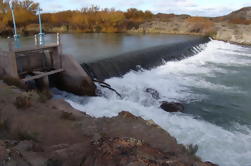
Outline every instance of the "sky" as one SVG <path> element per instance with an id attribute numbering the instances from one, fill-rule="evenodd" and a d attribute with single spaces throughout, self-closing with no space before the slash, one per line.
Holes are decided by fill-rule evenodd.
<path id="1" fill-rule="evenodd" d="M 80 9 L 84 7 L 89 7 L 92 5 L 96 5 L 101 8 L 113 8 L 124 11 L 129 8 L 135 8 L 143 10 L 149 10 L 155 13 L 168 13 L 183 14 L 187 14 L 195 16 L 220 16 L 225 15 L 233 11 L 247 6 L 251 6 L 251 0 L 33 0 L 40 3 L 42 8 L 44 12 L 53 12 L 65 10 L 73 10 Z"/>

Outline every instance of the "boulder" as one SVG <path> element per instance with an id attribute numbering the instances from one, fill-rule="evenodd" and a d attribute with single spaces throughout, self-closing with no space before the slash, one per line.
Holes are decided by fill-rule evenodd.
<path id="1" fill-rule="evenodd" d="M 32 141 L 22 141 L 15 146 L 15 150 L 22 152 L 24 151 L 28 151 L 32 150 L 33 145 Z"/>
<path id="2" fill-rule="evenodd" d="M 159 107 L 162 109 L 166 111 L 167 112 L 184 112 L 184 108 L 185 109 L 183 105 L 184 104 L 173 102 L 162 102 L 161 106 Z"/>
<path id="3" fill-rule="evenodd" d="M 160 99 L 160 96 L 158 91 L 154 89 L 150 88 L 146 88 L 145 91 L 147 93 L 151 95 L 152 97 L 153 98 L 157 100 Z"/>

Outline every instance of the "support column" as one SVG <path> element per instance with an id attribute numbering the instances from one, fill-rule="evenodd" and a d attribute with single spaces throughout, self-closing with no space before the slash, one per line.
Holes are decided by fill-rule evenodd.
<path id="1" fill-rule="evenodd" d="M 9 53 L 8 54 L 8 64 L 6 64 L 7 71 L 6 69 L 6 71 L 8 76 L 19 79 L 18 73 L 17 70 L 17 66 L 16 57 L 13 46 L 13 40 L 10 38 L 8 38 Z"/>

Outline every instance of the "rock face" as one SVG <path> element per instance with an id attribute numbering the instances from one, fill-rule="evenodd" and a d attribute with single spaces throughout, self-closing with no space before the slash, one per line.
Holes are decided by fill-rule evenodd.
<path id="1" fill-rule="evenodd" d="M 169 154 L 161 151 L 146 144 L 140 140 L 135 139 L 131 138 L 103 138 L 94 143 L 93 141 L 91 150 L 88 154 L 83 160 L 80 166 L 186 166 L 186 164 Z M 203 166 L 214 166 L 209 163 L 199 163 L 198 161 L 197 165 Z"/>
<path id="2" fill-rule="evenodd" d="M 64 55 L 62 56 L 63 62 L 63 66 L 64 72 L 59 75 L 57 80 L 54 81 L 58 83 L 56 83 L 58 88 L 71 92 L 78 95 L 83 95 L 94 96 L 96 91 L 96 87 L 92 80 L 89 76 L 83 69 L 74 59 L 74 58 L 69 55 Z"/>
<path id="3" fill-rule="evenodd" d="M 184 112 L 184 106 L 180 103 L 170 102 L 172 103 L 168 102 L 162 102 L 161 106 L 159 107 L 168 112 Z"/>

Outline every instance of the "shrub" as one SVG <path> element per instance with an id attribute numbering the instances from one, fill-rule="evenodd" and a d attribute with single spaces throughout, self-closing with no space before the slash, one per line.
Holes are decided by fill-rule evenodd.
<path id="1" fill-rule="evenodd" d="M 76 120 L 75 116 L 71 113 L 67 112 L 62 112 L 61 116 L 60 117 L 61 119 L 74 121 L 75 120 Z"/>
<path id="2" fill-rule="evenodd" d="M 38 142 L 38 138 L 37 138 L 39 134 L 35 132 L 30 133 L 26 131 L 19 131 L 17 134 L 17 139 L 21 141 L 27 140 L 31 140 L 35 142 Z"/>
<path id="3" fill-rule="evenodd" d="M 46 164 L 48 166 L 62 166 L 63 165 L 62 161 L 54 159 L 49 159 Z"/>
<path id="4" fill-rule="evenodd" d="M 0 130 L 1 132 L 5 131 L 9 131 L 10 127 L 9 120 L 0 120 Z"/>
<path id="5" fill-rule="evenodd" d="M 195 145 L 191 144 L 186 147 L 186 148 L 189 154 L 194 155 L 197 153 L 198 149 L 198 145 Z"/>
<path id="6" fill-rule="evenodd" d="M 40 91 L 38 92 L 39 100 L 40 102 L 44 103 L 53 97 L 50 91 L 48 90 L 42 90 L 44 91 Z"/>
<path id="7" fill-rule="evenodd" d="M 27 93 L 25 93 L 20 96 L 16 97 L 15 106 L 19 109 L 25 109 L 30 107 L 31 105 L 31 96 Z"/>
<path id="8" fill-rule="evenodd" d="M 15 86 L 21 89 L 26 89 L 26 88 L 25 84 L 18 79 L 17 78 L 9 77 L 4 77 L 3 80 L 3 82 L 10 86 Z"/>
<path id="9" fill-rule="evenodd" d="M 217 34 L 217 32 L 215 31 L 210 31 L 205 34 L 208 38 L 209 37 L 215 38 Z"/>
<path id="10" fill-rule="evenodd" d="M 0 139 L 4 139 L 8 138 L 10 129 L 10 124 L 9 120 L 4 119 L 6 120 L 0 119 Z"/>
<path id="11" fill-rule="evenodd" d="M 191 30 L 192 33 L 202 33 L 207 34 L 212 31 L 213 31 L 214 23 L 214 22 L 207 18 L 201 17 L 188 17 L 190 18 L 186 19 L 187 22 L 192 24 L 193 26 L 193 28 Z"/>
<path id="12" fill-rule="evenodd" d="M 236 24 L 250 25 L 251 24 L 251 20 L 249 20 L 242 18 L 232 18 L 234 19 L 230 19 L 229 22 L 229 23 Z"/>

